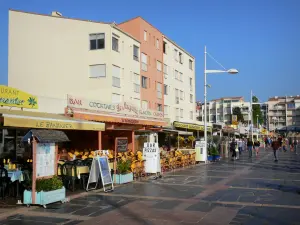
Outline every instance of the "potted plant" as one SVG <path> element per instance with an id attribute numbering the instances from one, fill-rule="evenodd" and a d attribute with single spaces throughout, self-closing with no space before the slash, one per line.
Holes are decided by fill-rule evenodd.
<path id="1" fill-rule="evenodd" d="M 62 203 L 66 201 L 66 191 L 63 185 L 63 183 L 61 179 L 57 176 L 52 176 L 54 177 L 43 179 L 38 179 L 36 182 L 35 200 L 35 204 L 43 205 L 44 208 L 46 208 L 46 205 L 52 203 L 56 202 L 61 201 Z M 27 205 L 28 206 L 33 203 L 32 202 L 32 187 L 28 185 L 26 189 L 24 190 L 23 203 Z"/>
<path id="2" fill-rule="evenodd" d="M 207 159 L 208 161 L 212 161 L 213 160 L 212 151 L 212 147 L 210 146 L 208 146 L 207 151 L 208 149 L 207 155 Z"/>
<path id="3" fill-rule="evenodd" d="M 133 173 L 131 171 L 131 161 L 129 160 L 119 160 L 117 163 L 117 174 L 114 174 L 115 178 L 115 182 L 118 184 L 121 184 L 131 182 L 133 181 Z"/>

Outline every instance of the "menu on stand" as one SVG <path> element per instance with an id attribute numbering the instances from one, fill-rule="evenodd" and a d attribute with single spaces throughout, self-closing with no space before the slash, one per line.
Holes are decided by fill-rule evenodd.
<path id="1" fill-rule="evenodd" d="M 37 178 L 42 177 L 55 175 L 55 143 L 39 143 L 37 144 L 36 153 L 36 174 Z"/>
<path id="2" fill-rule="evenodd" d="M 128 147 L 128 139 L 126 138 L 116 138 L 116 148 L 117 152 L 126 152 Z"/>

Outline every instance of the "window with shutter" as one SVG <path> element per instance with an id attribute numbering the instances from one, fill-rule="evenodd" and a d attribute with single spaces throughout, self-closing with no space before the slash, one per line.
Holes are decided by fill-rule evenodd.
<path id="1" fill-rule="evenodd" d="M 89 68 L 89 77 L 92 78 L 106 77 L 106 65 L 104 64 L 99 64 L 95 65 L 90 65 Z"/>
<path id="2" fill-rule="evenodd" d="M 117 66 L 113 65 L 112 70 L 112 86 L 120 88 L 121 87 L 120 84 L 121 72 L 121 68 Z"/>

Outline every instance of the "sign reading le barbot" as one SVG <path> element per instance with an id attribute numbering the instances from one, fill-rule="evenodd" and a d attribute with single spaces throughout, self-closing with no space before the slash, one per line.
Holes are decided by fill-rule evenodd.
<path id="1" fill-rule="evenodd" d="M 113 114 L 142 118 L 149 118 L 154 119 L 163 120 L 164 117 L 163 112 L 157 111 L 148 110 L 144 110 L 138 107 L 137 107 L 130 103 L 126 102 L 118 103 L 119 104 L 105 103 L 100 101 L 81 98 L 68 95 L 68 107 L 72 107 L 82 109 L 92 110 L 101 112 L 109 114 Z"/>

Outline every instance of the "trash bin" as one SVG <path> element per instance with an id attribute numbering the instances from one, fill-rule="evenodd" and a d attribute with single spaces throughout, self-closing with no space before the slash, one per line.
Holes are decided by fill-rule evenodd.
<path id="1" fill-rule="evenodd" d="M 207 160 L 207 151 L 205 149 L 205 141 L 196 141 L 195 146 L 196 158 L 196 162 L 206 162 Z"/>

